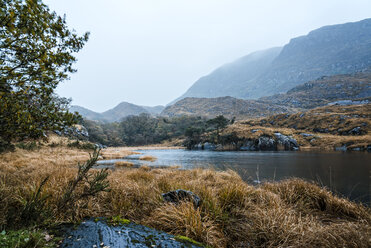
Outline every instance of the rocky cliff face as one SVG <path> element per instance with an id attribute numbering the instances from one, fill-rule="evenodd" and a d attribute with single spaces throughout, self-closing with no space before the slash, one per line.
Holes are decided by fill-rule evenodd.
<path id="1" fill-rule="evenodd" d="M 282 48 L 274 48 L 251 54 L 233 63 L 220 67 L 209 75 L 201 78 L 182 96 L 179 99 L 187 97 L 213 97 L 230 96 L 245 99 L 254 99 L 279 93 L 283 93 L 296 86 L 302 83 L 313 80 L 323 76 L 329 76 L 339 74 L 346 74 L 355 72 L 371 66 L 371 19 L 365 19 L 365 20 L 357 22 L 322 27 L 309 33 L 308 35 L 295 38 Z"/>
<path id="2" fill-rule="evenodd" d="M 371 71 L 357 73 L 336 75 L 328 77 L 322 77 L 316 80 L 299 85 L 293 88 L 286 93 L 282 94 L 277 94 L 272 96 L 260 98 L 259 100 L 268 103 L 289 106 L 295 108 L 301 108 L 308 109 L 326 105 L 329 104 L 340 104 L 340 102 L 344 102 L 345 105 L 355 102 L 356 104 L 365 103 L 371 100 Z M 349 101 L 344 101 L 345 100 L 351 100 Z"/>
<path id="3" fill-rule="evenodd" d="M 282 50 L 266 72 L 257 79 L 253 84 L 248 86 L 245 97 L 248 98 L 254 98 L 284 92 L 301 83 L 319 78 L 319 77 L 340 74 L 352 73 L 367 68 L 371 66 L 371 19 L 367 19 L 359 22 L 328 26 L 312 31 L 308 35 L 292 39 Z M 254 89 L 253 91 L 248 89 Z"/>

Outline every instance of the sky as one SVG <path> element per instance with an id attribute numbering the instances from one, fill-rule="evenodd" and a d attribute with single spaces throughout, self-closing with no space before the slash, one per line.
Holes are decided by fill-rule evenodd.
<path id="1" fill-rule="evenodd" d="M 81 34 L 87 31 L 91 33 L 90 38 L 85 47 L 76 55 L 78 62 L 73 66 L 79 71 L 71 75 L 70 80 L 60 83 L 56 92 L 61 96 L 73 99 L 72 105 L 79 105 L 98 112 L 106 111 L 123 101 L 146 106 L 165 105 L 181 95 L 199 78 L 208 74 L 223 64 L 233 61 L 254 51 L 287 44 L 291 38 L 307 34 L 311 30 L 328 25 L 357 21 L 371 17 L 371 0 L 210 0 L 61 0 L 43 0 L 49 7 L 60 15 L 66 14 L 67 25 Z"/>

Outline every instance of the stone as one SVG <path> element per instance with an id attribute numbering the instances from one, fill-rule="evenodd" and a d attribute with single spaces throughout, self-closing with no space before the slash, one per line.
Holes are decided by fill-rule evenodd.
<path id="1" fill-rule="evenodd" d="M 254 141 L 252 140 L 247 140 L 247 141 L 243 143 L 243 144 L 240 148 L 241 151 L 256 151 L 257 149 L 257 148 Z"/>
<path id="2" fill-rule="evenodd" d="M 274 136 L 275 134 L 277 140 L 277 144 L 282 146 L 284 149 L 285 150 L 298 150 L 299 148 L 299 146 L 296 140 L 297 139 L 291 138 L 293 137 L 286 136 L 280 133 L 274 133 Z"/>
<path id="3" fill-rule="evenodd" d="M 326 127 L 325 129 L 323 128 L 315 128 L 314 127 L 313 132 L 324 133 L 329 133 L 329 131 Z"/>
<path id="4" fill-rule="evenodd" d="M 106 220 L 102 218 L 98 219 L 90 219 L 83 222 L 76 228 L 72 227 L 66 227 L 64 231 L 64 239 L 59 247 L 64 248 L 100 247 L 120 248 L 122 247 L 133 248 L 141 247 L 139 248 L 156 247 L 172 247 L 176 248 L 187 247 L 201 247 L 191 243 L 179 242 L 175 236 L 140 225 L 133 223 L 117 225 L 109 225 Z"/>
<path id="5" fill-rule="evenodd" d="M 361 127 L 358 127 L 354 128 L 348 132 L 348 134 L 355 135 L 361 135 L 362 133 Z"/>
<path id="6" fill-rule="evenodd" d="M 206 150 L 215 150 L 216 146 L 214 144 L 207 142 L 206 141 L 203 145 L 203 149 Z"/>
<path id="7" fill-rule="evenodd" d="M 199 207 L 201 203 L 201 199 L 195 194 L 193 192 L 181 189 L 176 189 L 178 190 L 168 192 L 162 194 L 164 201 L 169 202 L 176 204 L 178 204 L 182 201 L 189 201 L 193 203 L 196 209 L 197 208 Z"/>
<path id="8" fill-rule="evenodd" d="M 344 145 L 340 147 L 335 147 L 335 151 L 347 151 L 347 147 L 348 146 Z"/>
<path id="9" fill-rule="evenodd" d="M 310 137 L 315 136 L 313 134 L 303 133 L 299 134 L 304 137 Z"/>
<path id="10" fill-rule="evenodd" d="M 273 138 L 265 136 L 260 136 L 258 140 L 258 150 L 265 151 L 272 151 L 277 150 L 277 147 L 276 142 Z"/>
<path id="11" fill-rule="evenodd" d="M 62 136 L 62 132 L 58 130 L 53 131 L 59 136 Z"/>

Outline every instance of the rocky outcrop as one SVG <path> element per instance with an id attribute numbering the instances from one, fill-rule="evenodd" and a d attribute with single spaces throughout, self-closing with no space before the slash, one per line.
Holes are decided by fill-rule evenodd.
<path id="1" fill-rule="evenodd" d="M 60 247 L 63 248 L 115 248 L 162 247 L 172 247 L 176 248 L 191 247 L 193 248 L 200 247 L 192 243 L 179 242 L 175 236 L 140 225 L 132 223 L 122 224 L 115 226 L 108 223 L 103 219 L 97 220 L 90 219 L 83 222 L 76 228 L 66 228 L 65 233 L 65 237 Z"/>
<path id="2" fill-rule="evenodd" d="M 280 133 L 274 133 L 275 137 L 276 135 L 277 143 L 277 150 L 298 150 L 299 148 L 299 146 L 296 140 L 293 138 L 289 136 L 286 136 Z"/>
<path id="3" fill-rule="evenodd" d="M 371 70 L 351 74 L 337 75 L 326 77 L 322 77 L 316 80 L 304 83 L 293 88 L 286 93 L 261 98 L 258 100 L 265 102 L 278 105 L 284 105 L 296 108 L 309 109 L 321 106 L 330 105 L 350 105 L 365 104 L 369 103 L 369 99 L 371 96 Z"/>
<path id="4" fill-rule="evenodd" d="M 200 197 L 193 193 L 193 192 L 181 189 L 176 189 L 178 190 L 168 192 L 161 195 L 163 196 L 164 201 L 173 203 L 177 204 L 183 201 L 189 201 L 193 203 L 196 209 L 197 208 L 200 206 L 201 202 L 201 201 Z"/>
<path id="5" fill-rule="evenodd" d="M 81 140 L 87 140 L 88 137 L 89 139 L 89 134 L 87 130 L 84 126 L 80 125 L 75 125 L 77 126 L 65 127 L 62 131 L 56 130 L 54 131 L 57 135 L 80 139 Z"/>
<path id="6" fill-rule="evenodd" d="M 219 144 L 214 144 L 207 142 L 202 142 L 194 146 L 193 149 L 212 150 L 223 151 L 228 150 L 251 151 L 297 151 L 300 147 L 297 141 L 293 137 L 284 135 L 280 133 L 274 133 L 273 137 L 267 135 L 263 135 L 257 138 L 237 138 L 236 140 L 229 143 Z"/>

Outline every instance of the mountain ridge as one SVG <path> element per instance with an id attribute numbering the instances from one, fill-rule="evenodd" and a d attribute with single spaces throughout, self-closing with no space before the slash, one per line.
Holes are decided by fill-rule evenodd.
<path id="1" fill-rule="evenodd" d="M 77 105 L 73 105 L 69 108 L 71 112 L 78 112 L 85 118 L 90 120 L 106 122 L 113 122 L 120 121 L 121 119 L 131 115 L 138 115 L 144 113 L 156 116 L 165 108 L 160 105 L 151 107 L 147 106 L 141 106 L 126 102 L 121 102 L 113 108 L 108 110 L 101 113 L 96 112 Z"/>
<path id="2" fill-rule="evenodd" d="M 357 22 L 350 22 L 342 24 L 328 25 L 311 31 L 306 35 L 293 38 L 286 45 L 281 48 L 273 48 L 251 53 L 231 63 L 222 66 L 216 69 L 211 73 L 202 77 L 193 84 L 183 95 L 175 100 L 179 100 L 188 97 L 201 97 L 205 98 L 226 96 L 230 96 L 243 99 L 257 99 L 262 97 L 285 92 L 299 84 L 316 79 L 322 76 L 329 76 L 339 74 L 352 73 L 371 66 L 371 17 Z M 251 63 L 242 63 L 241 61 L 260 52 L 263 56 Z M 257 73 L 248 73 L 250 69 Z"/>
<path id="3" fill-rule="evenodd" d="M 182 99 L 173 105 L 166 107 L 161 114 L 165 116 L 196 115 L 208 117 L 214 117 L 218 115 L 224 115 L 230 118 L 235 117 L 238 119 L 246 119 L 264 117 L 280 113 L 293 113 L 331 104 L 359 104 L 371 102 L 371 70 L 349 74 L 344 74 L 322 77 L 318 79 L 301 84 L 291 89 L 286 93 L 260 98 L 256 100 L 246 99 L 239 99 L 231 97 L 207 98 L 195 98 L 189 97 Z"/>

